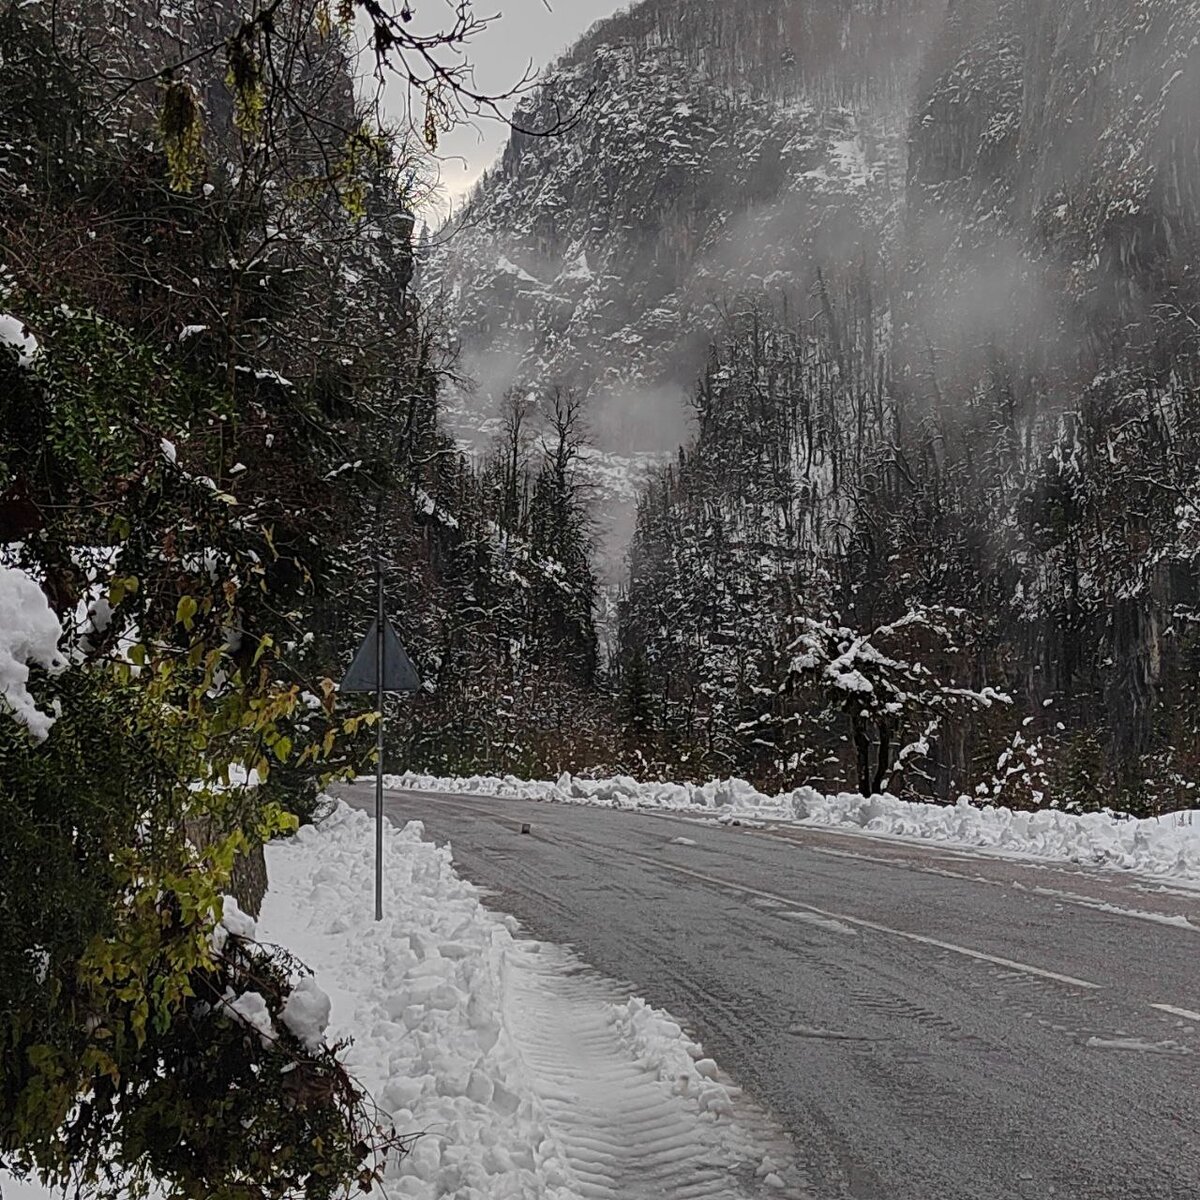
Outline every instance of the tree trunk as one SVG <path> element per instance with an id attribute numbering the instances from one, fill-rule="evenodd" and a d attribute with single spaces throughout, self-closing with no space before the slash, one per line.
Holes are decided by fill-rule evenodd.
<path id="1" fill-rule="evenodd" d="M 890 726 L 882 721 L 878 726 L 879 740 L 876 769 L 870 794 L 873 795 L 881 792 L 890 769 L 890 754 L 891 732 Z"/>
<path id="2" fill-rule="evenodd" d="M 865 796 L 870 794 L 871 777 L 870 772 L 870 745 L 866 730 L 865 722 L 860 712 L 855 710 L 850 713 L 857 763 L 857 778 L 859 791 Z"/>
<path id="3" fill-rule="evenodd" d="M 234 862 L 229 885 L 229 892 L 243 911 L 254 917 L 258 917 L 268 884 L 264 850 L 262 845 L 258 844 L 245 854 L 239 853 Z M 193 844 L 201 848 L 216 839 L 208 821 L 188 821 L 186 834 Z"/>

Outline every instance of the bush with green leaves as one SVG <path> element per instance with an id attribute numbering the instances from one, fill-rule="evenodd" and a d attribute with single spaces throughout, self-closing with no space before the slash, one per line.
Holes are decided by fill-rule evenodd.
<path id="1" fill-rule="evenodd" d="M 104 1195 L 143 1191 L 154 1180 L 172 1194 L 252 1200 L 295 1195 L 328 1196 L 374 1183 L 396 1139 L 327 1046 L 302 1044 L 276 1020 L 267 1040 L 238 1014 L 236 999 L 255 993 L 265 1013 L 279 1017 L 299 969 L 285 954 L 220 937 L 223 898 L 238 856 L 297 825 L 272 793 L 271 770 L 285 765 L 321 785 L 354 757 L 363 718 L 337 715 L 332 683 L 300 679 L 279 649 L 271 627 L 281 609 L 303 605 L 307 577 L 300 564 L 283 562 L 251 496 L 242 501 L 204 469 L 208 425 L 191 437 L 195 415 L 220 405 L 221 394 L 112 321 L 60 307 L 38 315 L 43 352 L 0 397 L 1 518 L 20 526 L 16 563 L 42 585 L 62 620 L 66 672 L 30 683 L 38 706 L 55 720 L 40 742 L 8 714 L 0 713 L 0 1094 L 0 1164 Z"/>

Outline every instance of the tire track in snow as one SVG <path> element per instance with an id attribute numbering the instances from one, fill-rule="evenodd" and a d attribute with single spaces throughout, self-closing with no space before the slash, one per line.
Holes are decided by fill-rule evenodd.
<path id="1" fill-rule="evenodd" d="M 579 1195 L 586 1200 L 648 1200 L 665 1196 L 687 1200 L 760 1200 L 769 1197 L 802 1199 L 811 1195 L 799 1186 L 787 1138 L 727 1080 L 702 1081 L 699 1093 L 694 1075 L 688 1085 L 659 1078 L 659 1069 L 632 1046 L 614 1019 L 614 996 L 607 982 L 583 967 L 566 950 L 537 943 L 518 943 L 518 952 L 508 957 L 505 982 L 505 1022 L 519 1049 L 551 1127 L 578 1182 Z M 721 1107 L 722 1093 L 732 1101 L 731 1112 L 705 1111 L 706 1106 Z"/>

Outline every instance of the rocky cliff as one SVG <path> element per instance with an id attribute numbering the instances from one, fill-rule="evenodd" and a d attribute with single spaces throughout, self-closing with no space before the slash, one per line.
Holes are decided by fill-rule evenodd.
<path id="1" fill-rule="evenodd" d="M 803 296 L 818 274 L 880 252 L 904 189 L 906 119 L 922 46 L 941 9 L 941 0 L 825 3 L 650 0 L 595 27 L 548 75 L 538 94 L 517 117 L 524 128 L 545 127 L 561 112 L 582 112 L 571 133 L 547 139 L 514 132 L 501 162 L 481 183 L 464 226 L 433 259 L 430 275 L 447 293 L 468 369 L 481 386 L 472 411 L 482 414 L 510 384 L 564 383 L 591 396 L 591 423 L 601 445 L 624 451 L 669 448 L 679 440 L 684 399 L 727 307 L 751 296 Z"/>
<path id="2" fill-rule="evenodd" d="M 807 314 L 852 279 L 854 320 L 870 324 L 871 356 L 887 358 L 890 440 L 934 420 L 947 447 L 991 425 L 973 406 L 983 390 L 1003 387 L 1013 433 L 1033 455 L 1097 373 L 1168 364 L 1198 330 L 1197 260 L 1200 177 L 1200 7 L 1195 0 L 893 0 L 889 2 L 789 0 L 648 0 L 596 27 L 556 65 L 519 116 L 521 126 L 538 129 L 563 112 L 582 112 L 569 133 L 547 139 L 514 132 L 501 161 L 479 186 L 465 224 L 429 256 L 426 284 L 445 293 L 467 371 L 479 384 L 459 408 L 464 431 L 484 434 L 506 388 L 566 385 L 586 394 L 606 493 L 629 492 L 633 467 L 684 439 L 696 377 L 731 315 L 756 305 Z"/>

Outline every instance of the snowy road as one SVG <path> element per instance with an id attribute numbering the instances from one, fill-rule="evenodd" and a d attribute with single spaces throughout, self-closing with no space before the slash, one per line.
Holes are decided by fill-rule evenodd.
<path id="1" fill-rule="evenodd" d="M 791 1132 L 812 1196 L 884 1200 L 988 1200 L 1059 1197 L 1075 1200 L 1194 1200 L 1200 1193 L 1200 895 L 1102 872 L 1033 865 L 950 850 L 810 830 L 751 830 L 603 809 L 459 795 L 390 792 L 387 811 L 397 821 L 420 818 L 433 838 L 451 840 L 458 869 L 541 938 L 573 945 L 586 961 L 692 1025 L 716 1059 Z M 365 808 L 373 802 L 369 784 L 347 789 L 347 798 Z"/>

